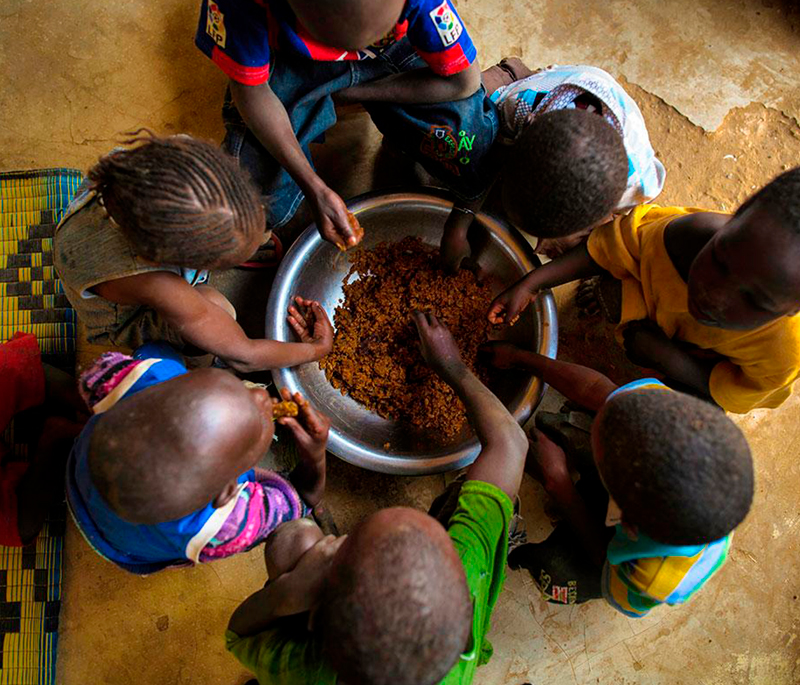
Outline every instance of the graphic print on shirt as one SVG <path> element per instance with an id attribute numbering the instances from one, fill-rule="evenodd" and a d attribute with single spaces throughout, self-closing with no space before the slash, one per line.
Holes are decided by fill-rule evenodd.
<path id="1" fill-rule="evenodd" d="M 457 42 L 463 30 L 463 26 L 458 18 L 449 6 L 447 0 L 444 0 L 441 4 L 430 12 L 429 15 L 435 26 L 444 46 L 450 46 Z"/>
<path id="2" fill-rule="evenodd" d="M 209 2 L 208 6 L 207 17 L 206 32 L 215 42 L 219 47 L 224 49 L 226 45 L 226 31 L 224 23 L 224 16 L 219 7 L 216 3 Z"/>
<path id="3" fill-rule="evenodd" d="M 452 127 L 445 125 L 431 125 L 427 135 L 423 136 L 420 147 L 421 153 L 438 162 L 456 176 L 460 176 L 460 171 L 458 167 L 455 163 L 459 148 L 459 145 Z"/>

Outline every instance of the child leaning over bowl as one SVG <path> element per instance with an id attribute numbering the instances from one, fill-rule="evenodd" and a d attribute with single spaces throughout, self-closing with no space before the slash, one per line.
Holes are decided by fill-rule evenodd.
<path id="1" fill-rule="evenodd" d="M 685 603 L 726 561 L 733 530 L 743 521 L 751 506 L 753 494 L 753 468 L 750 450 L 742 433 L 724 412 L 703 400 L 671 390 L 653 378 L 641 380 L 619 387 L 600 373 L 586 367 L 551 359 L 506 343 L 490 343 L 481 348 L 485 359 L 495 367 L 531 371 L 571 401 L 559 414 L 539 412 L 525 470 L 542 482 L 564 519 L 544 542 L 518 545 L 509 555 L 510 566 L 528 568 L 547 601 L 572 604 L 603 597 L 617 610 L 631 617 L 641 617 L 658 605 Z M 570 468 L 580 472 L 580 480 L 573 485 Z"/>
<path id="2" fill-rule="evenodd" d="M 481 443 L 481 452 L 466 474 L 466 480 L 458 480 L 433 503 L 430 514 L 404 507 L 383 509 L 361 521 L 346 537 L 326 536 L 309 520 L 285 523 L 268 539 L 265 550 L 269 582 L 235 610 L 226 635 L 227 647 L 241 663 L 256 673 L 260 684 L 421 685 L 472 683 L 476 668 L 490 659 L 492 649 L 487 639 L 491 615 L 504 584 L 509 530 L 516 494 L 521 481 L 527 445 L 524 433 L 504 406 L 466 367 L 449 332 L 433 315 L 414 313 L 425 361 L 453 388 L 466 407 L 469 419 Z"/>
<path id="3" fill-rule="evenodd" d="M 641 110 L 616 80 L 600 68 L 583 65 L 556 65 L 533 72 L 514 57 L 484 71 L 483 76 L 489 99 L 496 107 L 501 127 L 491 156 L 484 165 L 487 184 L 497 183 L 504 213 L 517 228 L 540 239 L 536 251 L 552 257 L 577 243 L 613 213 L 622 213 L 641 203 L 653 200 L 662 190 L 666 172 L 652 148 Z M 486 200 L 486 194 L 471 202 L 457 201 L 446 223 L 441 244 L 443 263 L 454 271 L 471 252 L 466 234 L 474 216 Z"/>
<path id="4" fill-rule="evenodd" d="M 244 262 L 265 240 L 265 212 L 253 186 L 231 157 L 209 144 L 187 136 L 159 137 L 148 136 L 129 141 L 136 146 L 113 151 L 103 157 L 88 171 L 88 183 L 71 204 L 58 227 L 54 241 L 54 264 L 70 301 L 87 328 L 88 342 L 136 348 L 148 341 L 166 341 L 191 354 L 213 353 L 237 371 L 243 372 L 292 366 L 321 358 L 330 351 L 334 331 L 320 304 L 300 298 L 289 309 L 288 321 L 300 341 L 295 343 L 249 338 L 236 321 L 236 312 L 228 300 L 217 290 L 205 284 L 209 269 L 226 269 Z"/>
<path id="5" fill-rule="evenodd" d="M 305 516 L 321 499 L 325 483 L 325 453 L 329 420 L 313 410 L 299 394 L 282 393 L 284 401 L 295 400 L 300 414 L 276 419 L 289 428 L 298 446 L 299 462 L 287 477 L 255 466 L 271 446 L 274 433 L 273 412 L 276 403 L 262 387 L 247 387 L 231 373 L 218 369 L 187 370 L 180 362 L 165 356 L 135 359 L 119 353 L 105 353 L 80 379 L 80 390 L 94 413 L 75 443 L 67 464 L 67 501 L 76 524 L 88 542 L 100 555 L 131 573 L 148 574 L 170 567 L 210 561 L 243 552 L 262 542 L 280 523 Z"/>
<path id="6" fill-rule="evenodd" d="M 618 324 L 617 331 L 632 362 L 662 372 L 677 387 L 714 401 L 725 410 L 743 414 L 757 407 L 775 408 L 788 398 L 800 370 L 800 238 L 800 167 L 783 173 L 752 196 L 732 215 L 691 208 L 645 205 L 595 230 L 587 242 L 532 272 L 495 298 L 487 317 L 495 325 L 512 321 L 542 289 L 599 274 L 601 282 L 594 290 L 610 322 Z"/>

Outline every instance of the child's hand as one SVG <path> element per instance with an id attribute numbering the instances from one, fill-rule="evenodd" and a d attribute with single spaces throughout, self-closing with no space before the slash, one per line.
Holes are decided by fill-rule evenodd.
<path id="1" fill-rule="evenodd" d="M 499 294 L 493 301 L 490 306 L 487 316 L 489 322 L 495 325 L 514 325 L 522 312 L 534 298 L 526 287 L 523 281 L 520 281 Z"/>
<path id="2" fill-rule="evenodd" d="M 433 314 L 425 313 L 415 310 L 412 314 L 412 319 L 416 326 L 420 339 L 422 355 L 428 365 L 439 375 L 445 378 L 463 368 L 464 364 L 457 346 L 449 330 Z"/>
<path id="3" fill-rule="evenodd" d="M 285 416 L 277 419 L 278 423 L 290 429 L 298 445 L 301 458 L 315 462 L 324 462 L 327 442 L 330 425 L 330 418 L 314 410 L 306 399 L 299 392 L 292 395 L 287 388 L 281 388 L 280 393 L 283 401 L 294 401 L 298 407 L 298 417 Z"/>
<path id="4" fill-rule="evenodd" d="M 516 358 L 516 353 L 520 350 L 517 346 L 507 342 L 499 341 L 490 341 L 481 345 L 478 350 L 478 359 L 485 364 L 498 369 L 510 369 L 515 366 Z"/>
<path id="5" fill-rule="evenodd" d="M 460 269 L 465 258 L 469 258 L 471 254 L 471 248 L 467 239 L 465 232 L 446 230 L 443 235 L 440 246 L 440 258 L 443 268 L 447 273 L 454 274 Z"/>
<path id="6" fill-rule="evenodd" d="M 289 583 L 286 594 L 291 596 L 292 605 L 290 614 L 304 613 L 311 610 L 317 605 L 329 574 L 332 561 L 337 552 L 346 539 L 347 535 L 338 537 L 328 534 L 302 555 L 294 568 L 283 577 Z"/>
<path id="7" fill-rule="evenodd" d="M 317 301 L 304 299 L 298 296 L 295 300 L 296 305 L 289 305 L 287 320 L 301 342 L 310 344 L 316 348 L 315 359 L 320 359 L 330 352 L 333 343 L 334 329 L 325 311 Z"/>
<path id="8" fill-rule="evenodd" d="M 347 249 L 358 244 L 363 236 L 363 230 L 359 231 L 358 222 L 352 219 L 342 198 L 326 185 L 323 190 L 309 198 L 317 227 L 322 238 L 342 249 Z"/>

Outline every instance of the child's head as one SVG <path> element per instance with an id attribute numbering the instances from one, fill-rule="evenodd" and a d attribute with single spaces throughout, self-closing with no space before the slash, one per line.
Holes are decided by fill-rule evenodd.
<path id="1" fill-rule="evenodd" d="M 651 388 L 626 392 L 611 397 L 596 417 L 592 431 L 593 454 L 601 477 L 610 495 L 620 508 L 624 521 L 658 542 L 675 545 L 692 545 L 709 543 L 730 533 L 744 518 L 749 510 L 753 495 L 753 466 L 748 443 L 741 432 L 725 413 L 702 400 L 678 392 Z"/>
<path id="2" fill-rule="evenodd" d="M 517 227 L 534 236 L 542 238 L 558 238 L 575 233 L 598 223 L 615 210 L 627 186 L 628 160 L 621 136 L 602 116 L 585 110 L 574 109 L 549 112 L 535 118 L 519 137 L 510 150 L 502 174 L 502 202 L 506 214 Z"/>
<path id="3" fill-rule="evenodd" d="M 89 170 L 88 177 L 98 191 L 111 218 L 120 226 L 140 257 L 157 264 L 193 268 L 225 268 L 241 263 L 254 253 L 264 238 L 266 216 L 264 209 L 255 189 L 247 176 L 232 158 L 213 145 L 185 136 L 161 138 L 151 135 L 128 141 L 137 145 L 105 155 Z"/>
<path id="4" fill-rule="evenodd" d="M 727 329 L 746 330 L 757 328 L 783 316 L 792 316 L 800 310 L 800 176 L 800 166 L 779 176 L 747 200 L 723 227 L 719 229 L 694 259 L 688 277 L 689 310 L 693 317 L 703 324 Z"/>
<path id="5" fill-rule="evenodd" d="M 332 562 L 329 580 L 315 618 L 315 628 L 321 631 L 327 655 L 343 682 L 361 685 L 434 685 L 444 677 L 466 647 L 472 624 L 472 606 L 462 563 L 445 529 L 432 517 L 410 508 L 382 509 L 360 523 L 337 552 Z"/>
<path id="6" fill-rule="evenodd" d="M 213 502 L 215 507 L 223 506 L 236 493 L 236 478 L 254 466 L 268 449 L 274 433 L 271 397 L 261 388 L 248 389 L 232 374 L 215 368 L 190 372 L 146 389 L 120 402 L 101 416 L 90 439 L 89 464 L 92 482 L 112 509 L 127 522 L 153 525 L 183 517 Z"/>
<path id="7" fill-rule="evenodd" d="M 316 0 L 289 0 L 289 4 L 302 25 L 316 40 L 326 45 L 343 49 L 354 50 L 362 49 L 374 44 L 388 34 L 398 22 L 406 0 L 327 0 L 321 3 Z"/>

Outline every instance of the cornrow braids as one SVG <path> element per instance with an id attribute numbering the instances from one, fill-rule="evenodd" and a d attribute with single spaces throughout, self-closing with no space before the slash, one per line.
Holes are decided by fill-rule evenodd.
<path id="1" fill-rule="evenodd" d="M 252 183 L 232 158 L 211 144 L 183 135 L 162 138 L 141 130 L 131 133 L 125 144 L 131 147 L 105 155 L 89 171 L 88 176 L 115 222 L 122 228 L 138 255 L 157 264 L 195 268 L 218 268 L 232 266 L 246 259 L 257 240 L 265 231 L 265 210 Z"/>

